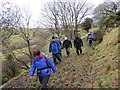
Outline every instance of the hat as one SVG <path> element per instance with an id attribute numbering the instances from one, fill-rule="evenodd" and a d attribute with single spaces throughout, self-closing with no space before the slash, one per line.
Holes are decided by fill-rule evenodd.
<path id="1" fill-rule="evenodd" d="M 67 37 L 63 38 L 66 40 L 67 40 Z"/>
<path id="2" fill-rule="evenodd" d="M 90 34 L 91 34 L 91 32 L 87 33 Z"/>
<path id="3" fill-rule="evenodd" d="M 55 36 L 52 36 L 52 39 L 55 39 Z"/>
<path id="4" fill-rule="evenodd" d="M 55 37 L 55 39 L 58 39 L 58 37 Z"/>
<path id="5" fill-rule="evenodd" d="M 77 37 L 78 37 L 78 33 L 77 35 L 74 36 Z"/>

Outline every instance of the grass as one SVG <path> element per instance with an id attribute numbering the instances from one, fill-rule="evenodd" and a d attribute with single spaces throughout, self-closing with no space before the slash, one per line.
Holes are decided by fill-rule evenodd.
<path id="1" fill-rule="evenodd" d="M 26 42 L 22 37 L 19 36 L 21 35 L 12 35 L 10 39 L 10 45 L 8 46 L 12 46 L 9 48 L 13 47 L 20 48 L 18 49 L 14 49 L 13 52 L 18 56 L 22 56 L 26 54 L 23 54 L 23 51 L 28 52 L 27 50 L 27 46 L 26 45 L 25 46 Z M 32 36 L 34 29 L 30 29 L 30 36 L 32 37 L 29 37 L 34 39 L 30 40 L 30 42 L 40 41 L 39 40 L 41 31 L 42 32 L 46 32 L 46 30 L 41 30 L 41 29 L 36 31 L 36 35 L 37 34 L 34 38 Z M 0 52 L 1 59 L 2 61 L 7 60 L 5 58 L 5 54 L 1 53 Z M 36 45 L 31 45 L 31 48 L 34 48 L 35 46 Z M 21 32 L 19 30 L 16 31 Z M 19 32 L 19 34 L 20 34 L 20 33 Z"/>
<path id="2" fill-rule="evenodd" d="M 94 27 L 89 30 L 92 32 L 94 32 L 100 29 L 98 27 Z"/>
<path id="3" fill-rule="evenodd" d="M 114 87 L 118 88 L 118 49 L 118 41 L 117 43 L 118 38 L 117 37 L 118 33 L 116 30 L 119 30 L 117 29 L 112 31 L 108 33 L 107 32 L 103 39 L 102 43 L 96 46 L 90 47 L 88 45 L 85 39 L 83 39 L 84 41 L 83 51 L 83 55 L 78 56 L 77 57 L 74 46 L 71 50 L 71 52 L 69 57 L 67 56 L 65 50 L 62 51 L 63 56 L 62 61 L 60 64 L 59 61 L 56 67 L 57 67 L 57 74 L 52 74 L 48 85 L 49 88 L 83 88 L 114 88 Z M 36 88 L 40 87 L 39 81 L 36 78 L 32 80 L 29 79 L 29 75 L 27 75 L 25 79 L 24 79 L 19 87 L 26 88 Z M 44 47 L 46 51 L 45 54 L 47 54 L 50 58 L 51 56 L 51 55 L 48 51 L 49 41 L 48 44 Z M 94 49 L 92 48 L 94 47 Z"/>
<path id="4" fill-rule="evenodd" d="M 101 44 L 100 45 L 96 47 L 96 52 L 97 52 L 94 57 L 97 57 L 95 58 L 96 62 L 93 65 L 93 70 L 98 69 L 100 75 L 99 80 L 101 81 L 102 78 L 101 86 L 104 87 L 108 87 L 109 85 L 109 88 L 112 83 L 116 83 L 117 85 L 118 81 L 117 83 L 118 77 L 118 72 L 116 72 L 118 69 L 118 57 L 117 59 L 118 55 L 118 41 L 117 43 L 118 39 L 118 31 L 117 31 L 118 29 L 114 30 L 113 30 L 105 35 L 103 40 Z"/>

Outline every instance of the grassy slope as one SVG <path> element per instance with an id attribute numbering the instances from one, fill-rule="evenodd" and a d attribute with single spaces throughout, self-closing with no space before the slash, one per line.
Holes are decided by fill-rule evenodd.
<path id="1" fill-rule="evenodd" d="M 71 49 L 71 53 L 70 57 L 67 57 L 65 54 L 65 50 L 63 50 L 63 55 L 62 62 L 57 65 L 57 74 L 52 74 L 48 86 L 51 88 L 71 88 L 75 87 L 82 88 L 97 88 L 102 87 L 100 88 L 116 87 L 118 83 L 118 55 L 117 51 L 118 43 L 117 44 L 118 34 L 117 29 L 115 30 L 113 30 L 109 33 L 105 35 L 104 39 L 101 44 L 94 49 L 94 50 L 88 46 L 85 40 L 84 39 L 83 55 L 77 56 L 74 48 Z M 20 83 L 16 84 L 15 85 L 12 81 L 7 87 L 13 87 L 32 88 L 36 88 L 40 86 L 39 82 L 36 78 L 32 80 L 29 79 L 29 75 L 26 75 L 26 78 L 25 78 L 15 82 L 17 82 L 21 81 Z M 48 47 L 47 45 L 46 47 Z M 50 57 L 50 54 L 49 55 Z"/>
<path id="2" fill-rule="evenodd" d="M 26 55 L 22 52 L 25 51 L 23 52 L 28 52 L 28 48 L 25 44 L 27 43 L 18 35 L 12 35 L 10 39 L 10 43 L 11 41 L 10 45 L 15 47 L 19 47 L 17 50 L 17 48 L 13 51 L 17 57 L 21 56 L 26 58 L 28 58 L 24 56 Z M 38 43 L 41 43 L 42 42 L 38 39 L 43 37 L 41 37 L 41 31 L 43 34 L 47 31 L 45 30 L 40 30 L 42 29 L 36 31 L 36 35 L 33 40 L 30 40 L 31 44 L 31 49 L 35 48 Z M 4 62 L 6 60 L 5 57 L 5 53 L 4 55 L 1 51 L 0 56 L 0 61 Z M 30 30 L 30 35 L 32 35 L 32 32 L 35 30 Z M 1 65 L 2 69 L 3 67 L 4 69 L 4 65 Z M 19 76 L 15 77 L 15 78 L 19 78 Z M 9 83 L 8 81 L 5 85 Z M 3 73 L 4 71 L 4 70 L 3 68 Z M 24 71 L 24 70 L 25 69 L 21 70 Z M 36 41 L 37 43 L 35 43 Z M 12 79 L 14 80 L 14 78 Z M 10 81 L 12 81 L 11 79 Z M 32 36 L 31 37 L 32 39 Z"/>
<path id="3" fill-rule="evenodd" d="M 94 55 L 94 59 L 95 57 L 93 67 L 93 72 L 96 73 L 97 76 L 96 77 L 98 78 L 99 82 L 98 86 L 101 87 L 114 87 L 114 86 L 116 87 L 118 80 L 118 27 L 117 29 L 113 29 L 110 33 L 108 33 L 105 35 L 103 40 L 101 44 L 97 47 L 96 48 L 96 53 Z"/>
<path id="4" fill-rule="evenodd" d="M 10 39 L 10 46 L 13 47 L 11 46 L 18 48 L 14 50 L 14 53 L 18 56 L 23 56 L 26 55 L 22 52 L 25 51 L 23 52 L 28 52 L 28 47 L 26 45 L 26 41 L 21 37 L 19 36 L 21 35 L 16 35 L 12 35 Z M 34 38 L 33 37 L 32 35 L 34 30 L 35 31 L 34 29 L 30 29 L 30 33 L 29 31 L 30 35 L 30 38 L 33 38 L 32 40 L 30 40 L 30 43 L 39 42 L 39 38 L 41 37 L 40 34 L 42 32 L 46 32 L 46 30 L 42 30 L 42 29 L 36 31 L 36 36 Z M 5 58 L 5 54 L 1 53 L 0 52 L 1 59 L 0 60 L 2 61 L 7 60 Z M 33 48 L 37 45 L 35 44 L 33 44 L 32 43 L 31 48 Z M 20 32 L 18 29 L 19 34 L 20 34 Z"/>

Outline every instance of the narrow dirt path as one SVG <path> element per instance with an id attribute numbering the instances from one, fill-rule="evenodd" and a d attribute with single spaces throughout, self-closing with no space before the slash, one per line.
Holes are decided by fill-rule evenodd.
<path id="1" fill-rule="evenodd" d="M 95 83 L 96 83 L 95 81 L 97 80 L 96 76 L 92 74 L 92 65 L 94 62 L 94 51 L 92 47 L 89 47 L 87 42 L 84 38 L 83 40 L 84 44 L 83 49 L 83 54 L 79 56 L 76 55 L 74 47 L 72 50 L 71 48 L 71 55 L 68 57 L 64 57 L 62 62 L 57 66 L 58 73 L 57 76 L 53 75 L 49 83 L 49 87 L 52 88 L 75 88 L 73 87 L 80 88 L 91 88 L 96 86 Z"/>
<path id="2" fill-rule="evenodd" d="M 94 55 L 94 49 L 93 51 L 92 47 L 89 47 L 86 40 L 84 38 L 83 42 L 84 42 L 83 50 L 83 54 L 79 56 L 76 55 L 74 47 L 71 50 L 71 55 L 69 57 L 65 56 L 63 56 L 63 58 L 61 59 L 63 59 L 61 63 L 60 63 L 56 66 L 57 68 L 57 72 L 58 70 L 57 74 L 52 74 L 50 79 L 49 82 L 48 87 L 51 88 L 76 88 L 74 87 L 79 88 L 90 88 L 95 87 L 96 75 L 94 75 L 90 72 L 92 72 L 92 65 L 94 62 L 94 60 L 92 59 Z M 40 85 L 38 81 L 36 83 L 36 79 L 31 82 L 29 79 L 29 74 L 28 72 L 26 73 L 17 79 L 13 81 L 4 88 L 8 88 L 35 88 L 40 87 Z"/>

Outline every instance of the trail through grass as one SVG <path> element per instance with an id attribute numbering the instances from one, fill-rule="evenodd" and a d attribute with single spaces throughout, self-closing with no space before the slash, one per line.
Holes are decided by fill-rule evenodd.
<path id="1" fill-rule="evenodd" d="M 89 88 L 94 87 L 92 86 L 96 84 L 94 82 L 96 78 L 95 77 L 92 73 L 92 69 L 93 59 L 90 57 L 94 57 L 93 56 L 94 51 L 91 46 L 90 48 L 84 38 L 83 54 L 79 56 L 76 53 L 74 48 L 71 49 L 71 52 L 70 56 L 64 56 L 62 62 L 57 65 L 57 71 L 58 69 L 57 76 L 55 75 L 52 76 L 49 83 L 49 87 L 54 88 L 63 88 L 61 87 L 68 88 L 74 88 L 72 87 L 81 88 Z"/>
<path id="2" fill-rule="evenodd" d="M 89 58 L 92 57 L 93 53 L 94 52 L 92 48 L 88 46 L 87 42 L 84 40 L 83 54 L 79 56 L 76 54 L 74 46 L 71 50 L 70 56 L 66 56 L 65 50 L 63 50 L 63 54 L 62 61 L 61 63 L 58 62 L 57 66 L 56 64 L 57 70 L 57 74 L 52 74 L 50 80 L 49 79 L 49 83 L 48 87 L 51 88 L 71 88 L 75 87 L 79 88 L 92 87 L 94 85 L 95 77 L 93 77 L 92 73 L 91 75 L 92 69 L 92 65 L 93 61 Z M 26 75 L 26 78 L 21 78 L 21 81 L 20 79 L 10 83 L 7 87 L 15 87 L 32 88 L 36 88 L 40 86 L 40 85 L 37 79 L 34 79 L 33 81 L 29 80 L 29 75 L 24 74 Z M 17 82 L 21 82 L 17 84 L 14 83 Z M 37 80 L 37 83 L 36 81 Z M 25 83 L 22 83 L 23 82 Z"/>
<path id="3" fill-rule="evenodd" d="M 62 52 L 63 56 L 62 58 L 62 62 L 59 62 L 59 60 L 57 66 L 56 64 L 57 72 L 56 74 L 52 74 L 48 84 L 49 89 L 50 88 L 117 88 L 118 86 L 118 75 L 117 70 L 118 72 L 117 59 L 117 54 L 116 52 L 117 42 L 114 42 L 114 44 L 112 39 L 111 42 L 110 39 L 109 40 L 109 42 L 107 42 L 108 38 L 109 35 L 107 35 L 102 43 L 96 47 L 89 47 L 87 43 L 86 39 L 83 39 L 84 46 L 83 47 L 83 54 L 79 56 L 76 54 L 74 46 L 71 50 L 70 56 L 67 56 L 64 49 Z M 32 80 L 29 79 L 29 72 L 28 72 L 22 76 L 25 78 L 19 78 L 8 84 L 6 87 L 26 88 L 39 88 L 40 86 L 40 84 L 37 77 Z M 117 32 L 115 30 L 114 32 L 115 34 L 113 35 L 113 32 L 110 33 L 111 35 L 116 36 Z M 109 45 L 108 47 L 108 43 L 109 43 L 111 43 L 112 42 L 113 43 Z M 51 54 L 48 55 L 51 56 Z M 113 48 L 115 49 L 110 49 Z M 112 36 L 111 38 L 113 38 Z M 106 47 L 106 51 L 105 49 Z M 110 54 L 109 52 L 110 50 Z M 48 48 L 48 45 L 47 46 Z M 25 75 L 27 76 L 24 76 Z"/>

